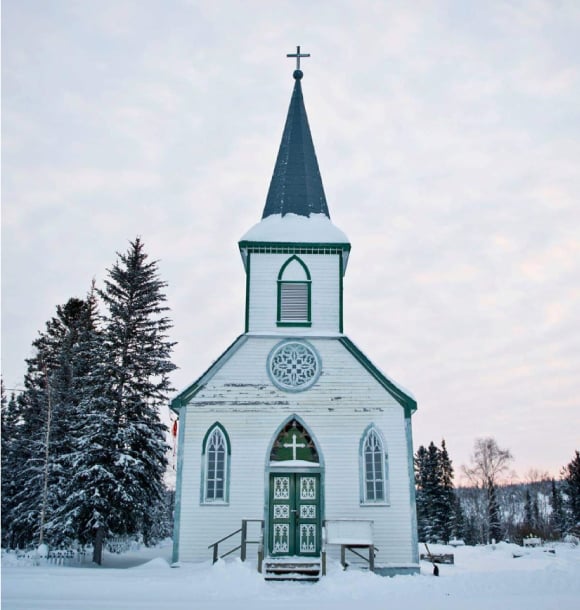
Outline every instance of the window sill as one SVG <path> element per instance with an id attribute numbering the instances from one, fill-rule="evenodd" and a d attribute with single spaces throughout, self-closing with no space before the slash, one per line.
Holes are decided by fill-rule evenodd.
<path id="1" fill-rule="evenodd" d="M 229 506 L 229 501 L 209 501 L 205 500 L 200 503 L 201 506 L 218 506 L 216 507 L 223 506 Z"/>
<path id="2" fill-rule="evenodd" d="M 309 322 L 288 322 L 278 321 L 277 324 L 278 327 L 311 327 L 313 323 Z"/>
<path id="3" fill-rule="evenodd" d="M 387 507 L 391 506 L 390 502 L 386 501 L 361 501 L 360 504 L 361 507 L 382 507 L 386 506 Z"/>

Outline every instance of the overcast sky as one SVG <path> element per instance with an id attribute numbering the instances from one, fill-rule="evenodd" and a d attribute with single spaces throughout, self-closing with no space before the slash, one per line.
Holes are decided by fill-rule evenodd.
<path id="1" fill-rule="evenodd" d="M 140 235 L 151 258 L 158 260 L 173 317 L 177 390 L 194 381 L 243 330 L 245 277 L 236 242 L 261 216 L 291 94 L 294 62 L 284 57 L 299 45 L 313 57 L 302 61 L 304 97 L 332 219 L 349 236 L 353 248 L 345 281 L 345 332 L 377 366 L 414 393 L 420 406 L 414 418 L 414 447 L 445 438 L 456 468 L 468 462 L 475 437 L 492 436 L 515 455 L 514 467 L 523 479 L 530 467 L 557 474 L 580 446 L 580 2 L 574 0 L 392 2 L 385 0 L 304 1 L 68 0 L 4 0 L 2 15 L 2 374 L 7 387 L 20 387 L 32 341 L 61 302 L 87 294 L 93 276 L 101 286 L 107 270 L 132 239 Z"/>

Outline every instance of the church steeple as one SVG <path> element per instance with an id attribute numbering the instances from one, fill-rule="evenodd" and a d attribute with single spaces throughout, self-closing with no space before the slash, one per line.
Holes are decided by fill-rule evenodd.
<path id="1" fill-rule="evenodd" d="M 263 213 L 262 218 L 277 214 L 281 215 L 292 214 L 308 217 L 312 214 L 322 214 L 330 218 L 322 182 L 303 99 L 301 84 L 303 72 L 298 68 L 293 73 L 295 83 L 278 154 Z M 289 54 L 288 57 L 297 57 L 297 68 L 301 58 L 309 55 L 300 54 L 300 46 L 295 54 Z"/>

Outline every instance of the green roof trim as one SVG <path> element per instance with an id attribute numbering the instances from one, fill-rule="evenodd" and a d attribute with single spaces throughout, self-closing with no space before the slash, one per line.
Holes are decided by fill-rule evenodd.
<path id="1" fill-rule="evenodd" d="M 239 242 L 239 250 L 246 249 L 252 252 L 257 252 L 261 251 L 265 248 L 280 252 L 303 250 L 308 250 L 304 253 L 315 253 L 321 250 L 336 250 L 330 253 L 337 253 L 340 251 L 345 251 L 350 252 L 351 248 L 351 244 L 347 242 L 336 242 L 332 243 L 322 242 L 280 242 L 258 241 L 243 240 Z"/>
<path id="2" fill-rule="evenodd" d="M 405 410 L 405 417 L 409 418 L 417 409 L 417 403 L 415 399 L 386 377 L 358 348 L 349 338 L 344 335 L 340 337 L 307 337 L 311 339 L 319 339 L 338 340 L 371 375 Z M 187 404 L 206 384 L 213 376 L 237 350 L 251 338 L 258 338 L 258 336 L 250 334 L 241 334 L 198 379 L 175 397 L 170 404 L 170 408 L 179 415 L 179 410 Z M 273 335 L 261 335 L 259 338 L 265 338 L 280 337 L 274 333 Z M 292 337 L 292 339 L 303 339 L 300 337 Z"/>
<path id="3" fill-rule="evenodd" d="M 346 271 L 346 266 L 351 248 L 351 244 L 347 242 L 336 243 L 312 242 L 269 242 L 243 240 L 238 243 L 245 269 L 247 274 L 249 273 L 249 256 L 251 253 L 300 254 L 338 254 L 342 255 L 342 270 L 343 276 Z"/>
<path id="4" fill-rule="evenodd" d="M 248 335 L 243 334 L 237 337 L 234 341 L 218 358 L 198 379 L 172 399 L 170 403 L 170 408 L 175 412 L 179 414 L 179 409 L 187 404 L 205 385 L 208 379 L 213 375 L 214 369 L 219 369 L 248 338 Z"/>
<path id="5" fill-rule="evenodd" d="M 351 340 L 344 336 L 338 339 L 340 342 L 364 367 L 387 391 L 398 403 L 402 405 L 405 410 L 405 417 L 410 417 L 417 409 L 417 404 L 416 400 L 407 394 L 400 388 L 388 379 L 355 345 Z"/>

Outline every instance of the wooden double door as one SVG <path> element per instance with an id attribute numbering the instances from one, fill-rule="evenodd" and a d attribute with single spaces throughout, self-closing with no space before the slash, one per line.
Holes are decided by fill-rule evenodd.
<path id="1" fill-rule="evenodd" d="M 269 551 L 271 556 L 319 556 L 321 547 L 321 501 L 320 474 L 286 473 L 270 474 L 269 538 Z"/>

